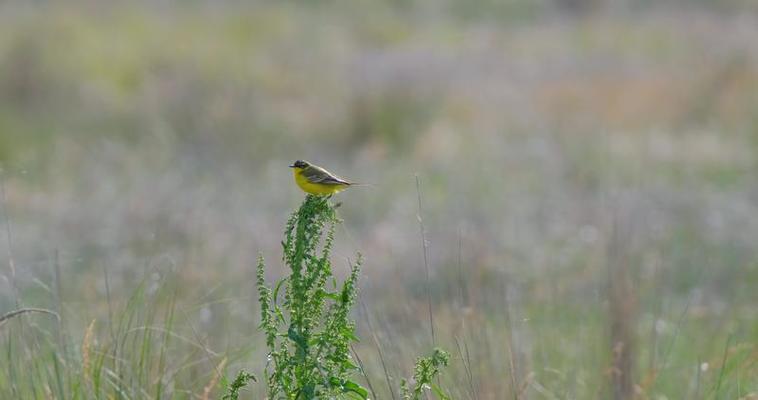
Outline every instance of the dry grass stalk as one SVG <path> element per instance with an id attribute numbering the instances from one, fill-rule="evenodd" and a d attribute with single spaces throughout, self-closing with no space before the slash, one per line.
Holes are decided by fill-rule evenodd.
<path id="1" fill-rule="evenodd" d="M 216 366 L 214 375 L 208 384 L 204 387 L 203 392 L 202 400 L 210 400 L 210 395 L 213 390 L 218 383 L 221 376 L 221 371 L 223 371 L 227 362 L 227 358 L 225 356 L 217 366 Z"/>
<path id="2" fill-rule="evenodd" d="M 91 363 L 90 354 L 92 346 L 93 340 L 93 336 L 95 324 L 95 320 L 93 319 L 86 330 L 85 333 L 82 344 L 82 373 L 86 384 L 89 385 L 90 383 L 90 369 Z"/>

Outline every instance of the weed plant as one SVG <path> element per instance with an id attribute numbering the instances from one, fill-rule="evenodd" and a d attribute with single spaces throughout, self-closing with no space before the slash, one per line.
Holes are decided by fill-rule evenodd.
<path id="1" fill-rule="evenodd" d="M 261 310 L 261 330 L 265 333 L 268 350 L 268 361 L 265 374 L 269 399 L 294 399 L 335 398 L 349 396 L 366 399 L 369 392 L 351 378 L 358 369 L 350 356 L 350 344 L 355 340 L 354 323 L 348 316 L 356 298 L 356 286 L 361 259 L 359 255 L 347 279 L 339 285 L 333 275 L 330 254 L 334 239 L 335 226 L 339 222 L 334 209 L 327 198 L 308 195 L 300 207 L 289 219 L 285 229 L 283 245 L 283 261 L 290 269 L 290 275 L 284 278 L 272 289 L 265 283 L 263 258 L 259 258 L 257 269 L 257 285 Z"/>
<path id="2" fill-rule="evenodd" d="M 441 399 L 445 400 L 449 398 L 433 381 L 441 371 L 442 368 L 448 365 L 450 356 L 444 351 L 435 347 L 433 354 L 428 357 L 421 357 L 415 363 L 413 379 L 413 387 L 411 388 L 406 380 L 401 380 L 401 393 L 403 400 L 423 400 L 423 395 L 425 390 L 430 389 Z"/>
<path id="3" fill-rule="evenodd" d="M 222 400 L 238 400 L 240 390 L 246 386 L 249 381 L 254 381 L 256 380 L 255 376 L 251 374 L 244 371 L 240 371 L 237 376 L 234 380 L 227 388 L 227 392 L 222 398 Z"/>
<path id="4" fill-rule="evenodd" d="M 359 254 L 346 280 L 339 285 L 333 274 L 330 254 L 334 240 L 335 227 L 340 221 L 328 198 L 308 195 L 298 210 L 292 214 L 286 225 L 283 243 L 283 261 L 292 272 L 271 288 L 265 282 L 265 262 L 260 256 L 257 267 L 257 285 L 261 310 L 261 330 L 265 333 L 268 350 L 268 361 L 265 373 L 269 399 L 298 400 L 348 398 L 368 399 L 368 390 L 353 380 L 360 368 L 351 360 L 350 345 L 356 340 L 355 325 L 349 315 L 357 296 L 357 281 L 362 259 Z M 420 400 L 425 390 L 432 388 L 441 399 L 448 398 L 431 382 L 449 361 L 449 354 L 436 348 L 432 356 L 419 358 L 416 363 L 412 389 L 404 379 L 401 386 L 401 394 L 405 400 Z"/>

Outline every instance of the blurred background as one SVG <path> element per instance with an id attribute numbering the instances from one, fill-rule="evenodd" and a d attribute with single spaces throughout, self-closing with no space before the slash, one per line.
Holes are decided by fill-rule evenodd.
<path id="1" fill-rule="evenodd" d="M 276 1 L 0 2 L 0 227 L 0 314 L 21 306 L 55 309 L 63 317 L 59 326 L 39 315 L 0 327 L 0 398 L 70 398 L 40 378 L 61 365 L 73 372 L 88 368 L 85 349 L 111 340 L 120 310 L 129 310 L 136 295 L 145 305 L 132 309 L 141 327 L 155 327 L 154 342 L 173 332 L 152 378 L 128 378 L 129 356 L 122 359 L 123 398 L 201 398 L 220 367 L 230 374 L 242 367 L 260 376 L 265 363 L 254 282 L 255 258 L 263 254 L 271 281 L 285 273 L 280 246 L 285 219 L 303 200 L 287 166 L 296 159 L 308 159 L 350 179 L 374 184 L 340 193 L 342 225 L 337 234 L 334 262 L 342 275 L 358 251 L 365 257 L 355 318 L 361 340 L 355 347 L 378 399 L 392 399 L 387 387 L 412 374 L 413 359 L 432 350 L 427 303 L 432 302 L 436 342 L 454 355 L 441 383 L 454 399 L 641 399 L 757 398 L 758 381 L 758 3 L 751 0 L 453 0 Z M 426 280 L 418 214 L 422 217 L 430 275 Z M 256 384 L 244 398 L 263 398 L 265 384 Z M 49 349 L 62 349 L 70 355 L 58 361 Z M 169 302 L 175 310 L 171 324 L 163 314 Z"/>

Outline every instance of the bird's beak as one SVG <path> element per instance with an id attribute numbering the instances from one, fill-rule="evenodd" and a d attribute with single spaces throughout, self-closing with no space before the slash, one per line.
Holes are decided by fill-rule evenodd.
<path id="1" fill-rule="evenodd" d="M 295 168 L 295 167 L 294 163 L 293 165 L 289 165 L 289 168 Z"/>

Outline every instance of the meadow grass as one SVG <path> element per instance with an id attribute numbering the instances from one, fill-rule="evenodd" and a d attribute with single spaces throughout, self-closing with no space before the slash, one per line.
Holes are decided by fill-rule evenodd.
<path id="1" fill-rule="evenodd" d="M 754 1 L 646 2 L 633 9 L 564 14 L 550 2 L 320 2 L 304 9 L 286 1 L 251 5 L 124 6 L 78 7 L 72 3 L 0 3 L 0 176 L 3 182 L 0 300 L 0 399 L 99 398 L 219 398 L 241 369 L 260 378 L 237 391 L 238 398 L 265 399 L 267 347 L 255 283 L 257 252 L 268 255 L 265 282 L 278 282 L 292 270 L 278 259 L 286 218 L 300 197 L 285 164 L 305 156 L 377 187 L 342 193 L 339 212 L 346 222 L 336 227 L 332 267 L 337 283 L 351 276 L 345 261 L 359 248 L 365 257 L 356 309 L 350 314 L 359 341 L 349 343 L 354 362 L 352 379 L 378 399 L 399 399 L 402 379 L 413 378 L 417 354 L 433 355 L 435 344 L 452 352 L 448 366 L 435 382 L 454 399 L 603 399 L 628 396 L 646 399 L 751 399 L 758 390 L 757 247 L 758 71 Z M 419 213 L 414 171 L 424 178 L 423 213 Z M 14 311 L 35 308 L 49 313 Z"/>
<path id="2" fill-rule="evenodd" d="M 264 338 L 265 352 L 243 347 L 219 352 L 211 349 L 190 318 L 182 318 L 184 327 L 177 326 L 177 315 L 187 312 L 176 309 L 177 281 L 175 273 L 150 268 L 129 299 L 120 304 L 108 304 L 108 318 L 92 319 L 82 331 L 72 327 L 73 310 L 66 306 L 56 281 L 44 286 L 52 300 L 50 309 L 25 307 L 25 299 L 19 299 L 20 309 L 1 316 L 0 329 L 4 352 L 0 389 L 3 398 L 36 399 L 79 399 L 244 398 L 261 396 L 261 386 L 269 399 L 358 398 L 422 399 L 424 390 L 430 388 L 438 399 L 468 399 L 491 398 L 487 393 L 506 393 L 513 398 L 644 398 L 645 393 L 679 393 L 695 399 L 746 398 L 754 391 L 755 347 L 746 339 L 753 333 L 736 331 L 706 339 L 693 333 L 714 328 L 687 318 L 692 300 L 672 306 L 679 317 L 670 328 L 661 328 L 659 320 L 634 322 L 625 305 L 611 306 L 609 316 L 603 308 L 548 302 L 546 307 L 514 300 L 515 281 L 503 280 L 502 299 L 479 298 L 474 292 L 466 302 L 479 302 L 480 311 L 492 306 L 502 309 L 496 320 L 464 308 L 439 310 L 435 316 L 436 327 L 443 327 L 436 341 L 457 351 L 452 359 L 442 350 L 416 360 L 410 381 L 405 380 L 398 354 L 418 353 L 419 343 L 430 342 L 431 337 L 399 340 L 396 335 L 408 334 L 375 327 L 371 320 L 393 317 L 371 313 L 362 305 L 367 329 L 356 331 L 350 316 L 357 294 L 360 256 L 341 285 L 333 275 L 330 257 L 338 217 L 327 199 L 309 196 L 286 223 L 283 245 L 283 262 L 291 271 L 272 288 L 266 284 L 264 261 L 260 258 L 256 272 L 261 324 L 250 336 Z M 244 369 L 249 364 L 264 365 L 259 383 Z M 612 296 L 640 296 L 641 291 L 613 288 L 621 283 L 609 282 L 609 290 L 625 290 Z M 635 348 L 619 348 L 619 342 L 635 337 Z M 628 368 L 635 372 L 635 380 L 626 381 L 619 378 Z M 419 310 L 427 309 L 426 288 L 418 301 Z M 711 358 L 693 358 L 692 346 L 698 346 L 698 354 L 711 354 Z M 437 283 L 421 276 L 419 281 L 434 288 Z M 450 364 L 450 371 L 435 379 L 441 368 Z M 226 378 L 233 375 L 233 364 L 239 371 L 231 384 Z M 634 352 L 623 362 L 623 351 Z M 103 274 L 106 290 L 109 275 Z M 608 279 L 617 279 L 612 269 Z M 456 289 L 462 303 L 464 294 Z"/>

